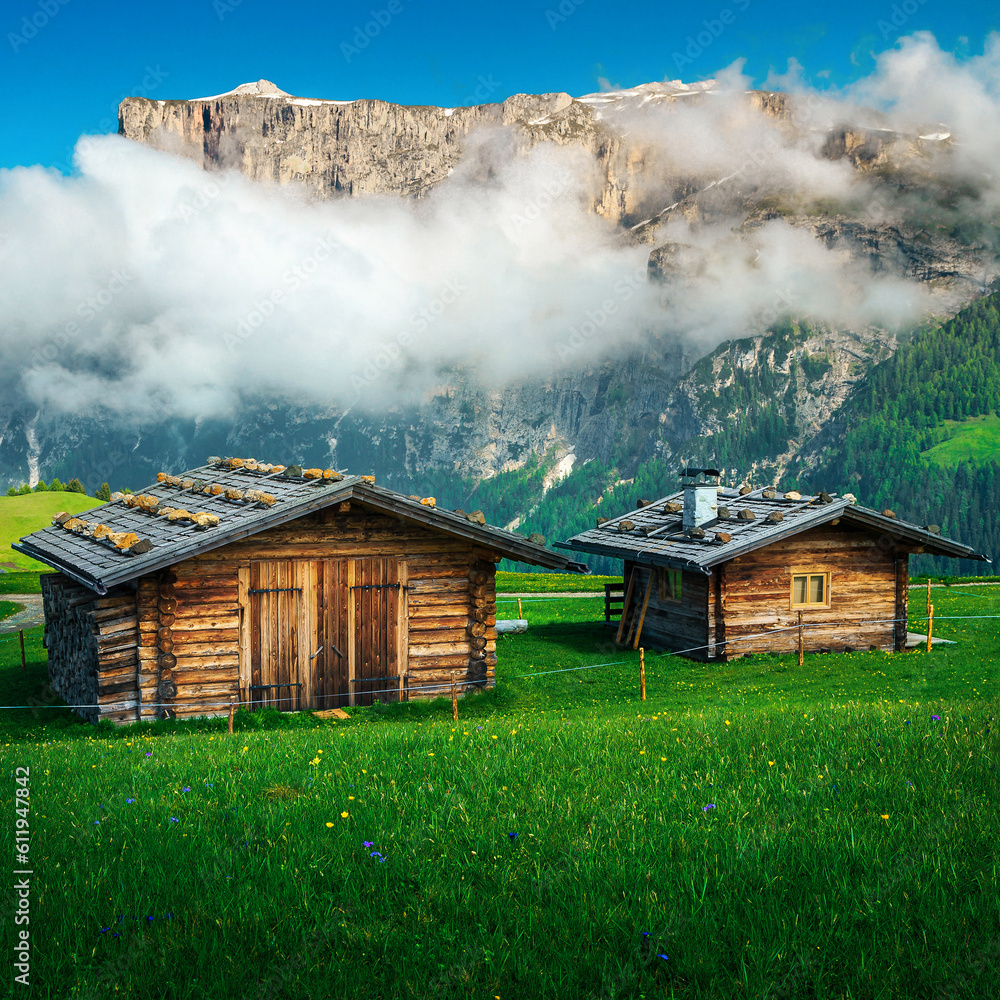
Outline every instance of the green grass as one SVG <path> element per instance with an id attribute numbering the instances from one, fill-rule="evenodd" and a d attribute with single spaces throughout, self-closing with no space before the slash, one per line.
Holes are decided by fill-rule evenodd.
<path id="1" fill-rule="evenodd" d="M 0 600 L 0 620 L 7 618 L 14 614 L 24 610 L 24 605 L 16 602 Z"/>
<path id="2" fill-rule="evenodd" d="M 949 437 L 921 453 L 925 460 L 942 467 L 956 467 L 963 461 L 983 462 L 995 460 L 1000 452 L 1000 417 L 995 412 L 960 421 L 944 420 L 943 424 Z"/>
<path id="3" fill-rule="evenodd" d="M 10 497 L 0 497 L 0 562 L 12 562 L 21 570 L 47 571 L 51 568 L 10 548 L 11 543 L 18 541 L 21 537 L 50 524 L 53 515 L 59 512 L 79 513 L 99 505 L 101 501 L 78 493 L 56 492 L 43 492 Z"/>
<path id="4" fill-rule="evenodd" d="M 0 594 L 16 594 L 41 593 L 41 588 L 39 571 L 8 571 L 0 575 Z M 52 572 L 51 567 L 45 567 L 47 571 Z"/>
<path id="5" fill-rule="evenodd" d="M 904 654 L 808 655 L 801 670 L 790 656 L 758 656 L 719 666 L 647 654 L 647 702 L 638 701 L 638 654 L 614 649 L 597 615 L 601 599 L 524 599 L 529 632 L 499 640 L 498 689 L 461 700 L 457 727 L 446 701 L 355 710 L 349 722 L 322 723 L 310 717 L 237 715 L 237 733 L 226 735 L 224 720 L 96 729 L 58 708 L 0 712 L 7 767 L 30 766 L 33 986 L 18 993 L 30 997 L 497 997 L 813 997 L 870 1000 L 990 995 L 1000 948 L 1000 884 L 995 857 L 1000 828 L 996 779 L 999 641 L 994 620 L 951 616 L 1000 614 L 1000 594 L 935 589 L 935 629 L 960 645 Z M 39 628 L 28 633 L 29 672 L 21 674 L 17 642 L 0 642 L 0 702 L 49 704 Z M 544 675 L 546 671 L 597 663 L 596 669 Z"/>
<path id="6" fill-rule="evenodd" d="M 605 583 L 622 583 L 621 576 L 611 576 L 547 573 L 522 573 L 503 571 L 497 571 L 496 576 L 496 589 L 498 593 L 582 592 L 599 592 L 603 595 Z"/>

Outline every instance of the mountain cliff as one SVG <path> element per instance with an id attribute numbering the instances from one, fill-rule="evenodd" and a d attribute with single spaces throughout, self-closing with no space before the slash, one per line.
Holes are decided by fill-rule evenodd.
<path id="1" fill-rule="evenodd" d="M 119 134 L 145 145 L 194 160 L 207 171 L 236 169 L 257 182 L 303 187 L 311 198 L 425 197 L 460 167 L 471 180 L 491 181 L 496 150 L 516 159 L 547 143 L 574 150 L 589 162 L 588 209 L 612 227 L 622 243 L 649 246 L 648 276 L 666 304 L 705 295 L 718 260 L 727 256 L 754 261 L 775 221 L 868 275 L 918 285 L 932 314 L 947 318 L 984 292 L 998 273 L 994 231 L 967 208 L 977 193 L 944 170 L 955 144 L 945 125 L 900 129 L 873 112 L 847 124 L 814 102 L 761 91 L 725 93 L 712 82 L 688 85 L 675 81 L 574 98 L 568 94 L 518 95 L 472 108 L 405 107 L 378 100 L 324 100 L 290 95 L 263 79 L 215 97 L 187 100 L 124 99 L 119 109 Z M 477 494 L 496 520 L 527 522 L 560 482 L 587 484 L 593 506 L 607 488 L 655 469 L 662 479 L 688 460 L 710 460 L 739 476 L 771 481 L 793 468 L 802 476 L 828 459 L 834 417 L 874 365 L 890 357 L 908 332 L 865 319 L 838 324 L 804 319 L 792 299 L 778 298 L 753 321 L 697 337 L 673 324 L 649 331 L 641 348 L 619 350 L 609 343 L 604 358 L 488 388 L 460 368 L 442 372 L 439 384 L 420 404 L 390 406 L 378 414 L 340 405 L 300 405 L 277 399 L 246 407 L 235 420 L 127 424 L 107 418 L 50 420 L 25 410 L 0 413 L 0 475 L 10 482 L 53 476 L 138 485 L 161 469 L 202 461 L 207 453 L 236 453 L 375 473 L 391 485 L 435 492 L 456 506 Z M 713 143 L 730 133 L 736 137 L 726 158 L 715 155 Z M 730 291 L 722 281 L 715 292 L 722 301 Z"/>

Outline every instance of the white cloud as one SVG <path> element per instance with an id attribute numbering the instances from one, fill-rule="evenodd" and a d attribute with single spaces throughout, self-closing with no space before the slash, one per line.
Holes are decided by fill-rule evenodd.
<path id="1" fill-rule="evenodd" d="M 514 154 L 510 136 L 500 131 L 477 133 L 458 168 L 423 200 L 377 197 L 317 202 L 298 189 L 250 182 L 237 173 L 205 173 L 193 162 L 112 136 L 80 140 L 77 177 L 34 168 L 0 171 L 0 233 L 5 234 L 0 387 L 7 401 L 30 403 L 49 413 L 106 410 L 136 419 L 227 416 L 253 398 L 377 407 L 417 398 L 458 367 L 490 384 L 550 374 L 561 365 L 582 367 L 606 356 L 620 356 L 655 333 L 694 337 L 703 345 L 753 331 L 783 308 L 841 327 L 909 322 L 928 306 L 922 284 L 873 272 L 847 253 L 779 220 L 743 230 L 745 200 L 776 193 L 799 199 L 871 200 L 873 188 L 848 165 L 819 155 L 827 125 L 872 104 L 902 130 L 940 121 L 959 138 L 952 153 L 927 159 L 927 170 L 970 176 L 989 196 L 970 211 L 996 203 L 996 165 L 1000 151 L 1000 40 L 993 35 L 983 56 L 960 62 L 921 33 L 879 57 L 874 75 L 842 93 L 808 94 L 794 60 L 780 82 L 799 88 L 794 105 L 813 127 L 796 128 L 747 104 L 741 63 L 720 74 L 721 92 L 614 112 L 629 135 L 648 144 L 639 200 L 660 209 L 683 188 L 711 187 L 708 211 L 669 218 L 659 236 L 695 247 L 687 274 L 664 290 L 644 282 L 648 246 L 632 246 L 588 209 L 597 181 L 591 156 L 580 148 L 542 144 L 526 157 Z M 871 207 L 874 222 L 894 209 L 882 199 Z M 593 316 L 603 317 L 591 334 L 576 335 Z"/>

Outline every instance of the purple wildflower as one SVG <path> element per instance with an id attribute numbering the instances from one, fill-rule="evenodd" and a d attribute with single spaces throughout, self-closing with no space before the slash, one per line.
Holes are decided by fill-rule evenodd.
<path id="1" fill-rule="evenodd" d="M 657 957 L 666 961 L 669 961 L 669 957 L 665 954 L 658 954 Z"/>
<path id="2" fill-rule="evenodd" d="M 128 798 L 125 800 L 126 804 L 130 804 L 134 803 L 135 799 L 133 798 Z"/>
<path id="3" fill-rule="evenodd" d="M 364 840 L 363 845 L 365 848 L 369 848 L 373 847 L 373 842 L 369 841 L 365 841 Z"/>
<path id="4" fill-rule="evenodd" d="M 190 786 L 185 786 L 181 789 L 182 793 L 186 793 L 190 791 Z"/>
<path id="5" fill-rule="evenodd" d="M 177 823 L 179 822 L 179 818 L 171 816 L 169 819 L 170 822 Z"/>
<path id="6" fill-rule="evenodd" d="M 152 752 L 146 752 L 145 755 L 146 756 L 148 757 L 152 755 Z"/>
<path id="7" fill-rule="evenodd" d="M 704 811 L 708 811 L 707 810 L 716 808 L 716 805 L 714 803 L 710 803 L 702 807 Z"/>
<path id="8" fill-rule="evenodd" d="M 931 717 L 932 721 L 938 721 L 940 720 L 940 716 L 936 715 L 932 715 Z"/>
<path id="9" fill-rule="evenodd" d="M 513 841 L 514 839 L 518 837 L 519 833 L 512 831 L 511 830 L 508 834 L 509 838 Z"/>

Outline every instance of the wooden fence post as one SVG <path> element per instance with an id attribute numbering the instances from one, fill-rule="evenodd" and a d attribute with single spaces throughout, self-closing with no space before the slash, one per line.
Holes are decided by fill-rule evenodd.
<path id="1" fill-rule="evenodd" d="M 22 671 L 26 671 L 26 660 L 23 629 L 19 630 L 20 648 L 22 663 Z"/>
<path id="2" fill-rule="evenodd" d="M 228 717 L 228 733 L 231 734 L 233 733 L 234 710 L 234 703 L 231 699 L 229 706 Z"/>
<path id="3" fill-rule="evenodd" d="M 802 618 L 802 612 L 798 611 L 798 665 L 803 667 L 804 657 L 803 631 Z"/>
<path id="4" fill-rule="evenodd" d="M 517 598 L 518 610 L 518 619 L 523 619 L 522 602 L 521 598 Z"/>
<path id="5" fill-rule="evenodd" d="M 451 695 L 452 705 L 452 711 L 453 721 L 458 721 L 458 712 L 457 689 L 454 677 L 452 677 Z"/>
<path id="6" fill-rule="evenodd" d="M 927 635 L 927 641 L 926 648 L 927 652 L 931 652 L 931 638 L 933 614 L 933 606 L 931 602 L 931 581 L 928 577 L 927 584 L 926 597 Z"/>
<path id="7" fill-rule="evenodd" d="M 640 647 L 639 651 L 640 657 L 640 678 L 641 700 L 646 700 L 645 668 L 644 657 L 644 648 Z"/>

